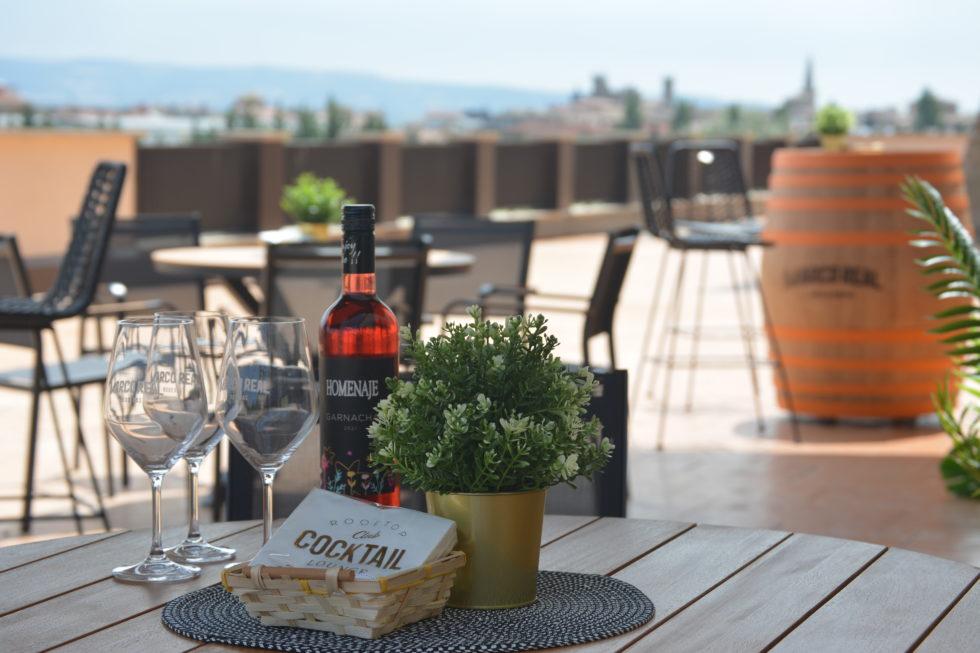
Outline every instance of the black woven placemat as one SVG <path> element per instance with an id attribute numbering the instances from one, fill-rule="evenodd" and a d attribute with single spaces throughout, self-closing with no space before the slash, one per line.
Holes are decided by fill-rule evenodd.
<path id="1" fill-rule="evenodd" d="M 165 606 L 162 618 L 165 625 L 180 635 L 201 641 L 297 653 L 320 651 L 432 653 L 469 652 L 506 653 L 580 644 L 610 637 L 635 629 L 653 618 L 655 608 L 649 598 L 632 585 L 609 577 L 574 573 L 543 571 L 538 574 L 538 600 L 529 606 L 504 610 L 469 610 L 446 608 L 441 616 L 412 624 L 376 640 L 369 640 L 301 628 L 265 627 L 248 615 L 242 603 L 233 595 L 216 585 L 192 592 L 171 601 Z"/>

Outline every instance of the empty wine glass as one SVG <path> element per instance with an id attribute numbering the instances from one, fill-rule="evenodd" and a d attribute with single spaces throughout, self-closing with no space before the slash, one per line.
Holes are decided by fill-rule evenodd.
<path id="1" fill-rule="evenodd" d="M 128 454 L 149 476 L 152 490 L 153 532 L 150 555 L 138 564 L 114 568 L 112 573 L 117 579 L 135 582 L 164 582 L 184 580 L 200 575 L 200 568 L 177 563 L 166 558 L 162 545 L 161 486 L 165 475 L 181 457 L 199 434 L 207 419 L 207 402 L 200 360 L 192 330 L 192 320 L 184 318 L 159 318 L 141 317 L 121 320 L 117 326 L 106 385 L 104 415 L 107 428 Z"/>
<path id="2" fill-rule="evenodd" d="M 230 338 L 219 384 L 218 411 L 220 421 L 229 439 L 243 457 L 261 474 L 264 487 L 263 500 L 264 542 L 268 541 L 272 528 L 273 483 L 275 475 L 313 428 L 317 420 L 317 401 L 316 388 L 303 318 L 258 317 L 254 318 L 232 318 Z"/>
<path id="3" fill-rule="evenodd" d="M 169 557 L 183 563 L 203 564 L 228 560 L 234 557 L 236 550 L 209 543 L 200 531 L 199 514 L 199 471 L 204 460 L 218 444 L 223 434 L 215 409 L 219 376 L 228 337 L 228 317 L 221 313 L 210 311 L 162 311 L 154 315 L 164 318 L 174 317 L 192 320 L 192 329 L 201 359 L 203 376 L 208 404 L 208 415 L 205 424 L 184 455 L 189 477 L 189 526 L 187 535 L 181 543 L 166 552 Z"/>

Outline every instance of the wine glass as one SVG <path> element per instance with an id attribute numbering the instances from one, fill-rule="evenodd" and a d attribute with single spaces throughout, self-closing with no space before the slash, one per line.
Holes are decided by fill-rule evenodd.
<path id="1" fill-rule="evenodd" d="M 207 419 L 207 402 L 200 358 L 192 331 L 192 319 L 165 317 L 138 317 L 118 321 L 106 384 L 104 415 L 107 428 L 127 453 L 149 476 L 152 490 L 153 534 L 149 556 L 138 564 L 114 568 L 112 573 L 119 580 L 134 582 L 165 582 L 185 580 L 201 575 L 201 568 L 172 562 L 165 555 L 162 544 L 161 489 L 164 476 L 183 455 L 199 434 Z"/>
<path id="2" fill-rule="evenodd" d="M 220 421 L 229 439 L 242 456 L 261 474 L 263 483 L 263 542 L 267 542 L 272 531 L 273 483 L 275 475 L 313 428 L 317 420 L 317 394 L 304 320 L 290 317 L 231 318 L 231 332 L 220 379 L 217 409 Z"/>
<path id="3" fill-rule="evenodd" d="M 165 552 L 170 558 L 184 563 L 203 564 L 228 560 L 234 557 L 236 550 L 209 543 L 200 531 L 199 514 L 199 471 L 204 460 L 218 444 L 223 434 L 215 409 L 219 376 L 227 341 L 229 324 L 227 316 L 219 312 L 207 311 L 161 311 L 154 315 L 164 318 L 174 317 L 192 320 L 192 329 L 200 355 L 208 405 L 208 416 L 203 428 L 184 455 L 189 477 L 189 526 L 187 535 L 181 543 Z"/>

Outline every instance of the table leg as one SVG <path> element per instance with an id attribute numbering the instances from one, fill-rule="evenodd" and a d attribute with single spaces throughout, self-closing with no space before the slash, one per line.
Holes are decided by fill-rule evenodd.
<path id="1" fill-rule="evenodd" d="M 233 294 L 246 308 L 251 314 L 255 315 L 260 312 L 261 303 L 251 292 L 241 278 L 222 277 L 222 281 Z"/>

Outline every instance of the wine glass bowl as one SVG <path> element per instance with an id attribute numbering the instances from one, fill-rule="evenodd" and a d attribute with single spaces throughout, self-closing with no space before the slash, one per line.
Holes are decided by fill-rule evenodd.
<path id="1" fill-rule="evenodd" d="M 272 484 L 275 475 L 313 428 L 317 420 L 317 404 L 316 387 L 303 318 L 275 317 L 232 318 L 231 334 L 219 384 L 217 411 L 222 425 L 230 441 L 251 466 L 261 473 L 265 491 L 263 505 L 265 541 L 271 533 L 272 507 Z"/>

